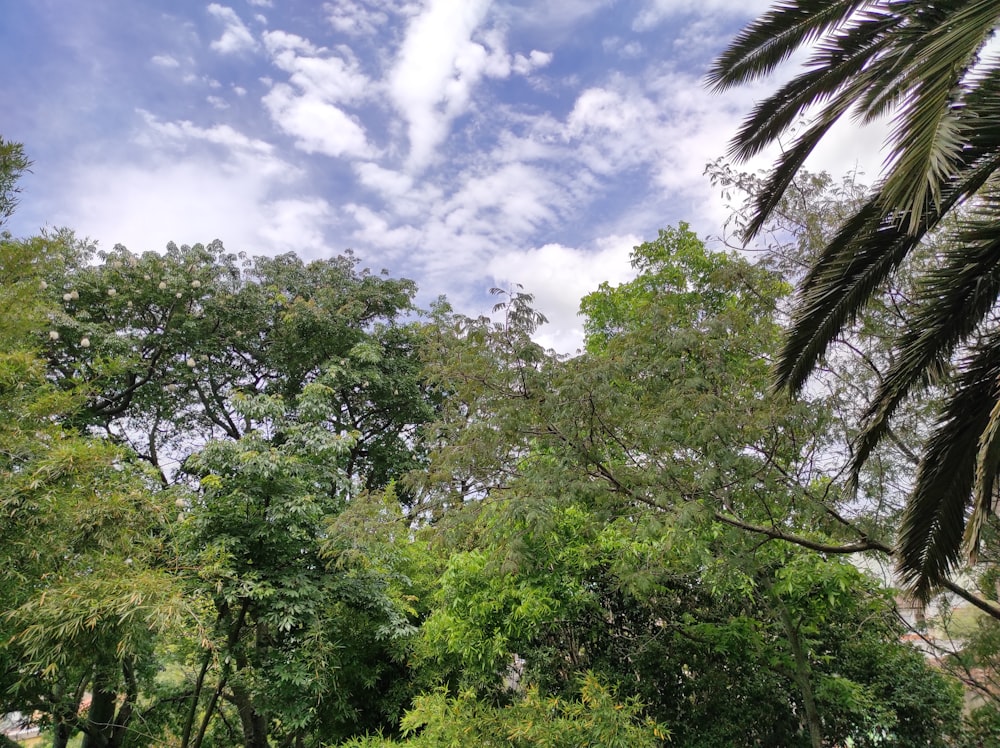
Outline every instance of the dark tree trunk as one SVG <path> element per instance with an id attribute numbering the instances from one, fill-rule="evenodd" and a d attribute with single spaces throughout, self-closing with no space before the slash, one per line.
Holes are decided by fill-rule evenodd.
<path id="1" fill-rule="evenodd" d="M 82 748 L 108 748 L 113 730 L 117 694 L 111 687 L 103 676 L 99 674 L 94 679 L 91 703 L 82 744 Z"/>
<path id="2" fill-rule="evenodd" d="M 254 709 L 251 697 L 244 687 L 234 685 L 232 689 L 233 701 L 236 704 L 244 735 L 244 748 L 269 748 L 266 720 Z"/>

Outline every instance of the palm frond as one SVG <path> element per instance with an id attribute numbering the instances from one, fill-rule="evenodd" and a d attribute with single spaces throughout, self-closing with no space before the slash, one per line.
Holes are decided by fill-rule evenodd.
<path id="1" fill-rule="evenodd" d="M 971 352 L 962 366 L 955 393 L 949 400 L 927 445 L 917 475 L 915 487 L 902 517 L 897 545 L 900 573 L 904 582 L 922 599 L 928 598 L 940 582 L 947 578 L 958 563 L 964 534 L 966 512 L 973 487 L 979 440 L 989 424 L 991 412 L 997 402 L 997 383 L 1000 376 L 1000 334 L 996 333 Z"/>
<path id="2" fill-rule="evenodd" d="M 938 268 L 927 273 L 921 278 L 914 301 L 915 310 L 891 347 L 899 353 L 886 373 L 863 419 L 863 429 L 857 440 L 851 468 L 852 478 L 855 483 L 862 467 L 885 434 L 893 414 L 914 389 L 927 383 L 931 372 L 954 352 L 959 345 L 968 339 L 995 305 L 1000 294 L 1000 200 L 1000 193 L 982 197 L 976 210 L 960 224 L 956 234 L 942 254 Z M 992 172 L 1000 162 L 989 169 L 982 169 L 977 172 L 981 177 Z"/>
<path id="3" fill-rule="evenodd" d="M 821 118 L 799 137 L 790 149 L 783 154 L 776 166 L 768 176 L 753 206 L 753 214 L 742 235 L 747 242 L 758 232 L 779 203 L 783 194 L 815 147 L 835 123 L 841 112 L 829 112 L 830 116 Z"/>
<path id="4" fill-rule="evenodd" d="M 892 167 L 881 191 L 885 208 L 905 218 L 909 231 L 917 231 L 922 211 L 941 202 L 939 186 L 947 181 L 960 161 L 966 137 L 958 111 L 964 97 L 962 82 L 1000 19 L 1000 6 L 995 2 L 980 1 L 956 4 L 952 12 L 930 12 L 924 4 L 911 4 L 910 23 L 897 34 L 897 44 L 912 60 L 903 79 L 910 92 L 898 116 L 890 139 L 891 149 L 888 160 Z"/>
<path id="5" fill-rule="evenodd" d="M 893 223 L 882 218 L 876 198 L 872 199 L 844 224 L 800 285 L 795 311 L 775 368 L 776 388 L 786 387 L 794 393 L 802 388 L 819 359 L 824 355 L 840 331 L 861 313 L 877 288 L 881 286 L 917 243 L 917 238 L 905 234 Z"/>
<path id="6" fill-rule="evenodd" d="M 980 436 L 979 447 L 976 458 L 972 500 L 972 510 L 963 539 L 963 546 L 968 556 L 970 565 L 977 562 L 982 533 L 987 519 L 995 510 L 993 498 L 995 494 L 998 471 L 1000 467 L 1000 398 L 991 410 L 986 428 Z"/>
<path id="7" fill-rule="evenodd" d="M 887 33 L 891 27 L 884 19 L 852 27 L 819 45 L 817 51 L 809 61 L 807 70 L 794 78 L 756 106 L 742 124 L 732 142 L 729 155 L 740 162 L 751 158 L 775 141 L 798 121 L 812 106 L 828 102 L 820 117 L 827 120 L 834 120 L 855 105 L 857 101 L 878 78 L 871 59 L 879 57 L 886 43 Z"/>
<path id="8" fill-rule="evenodd" d="M 859 9 L 869 4 L 870 0 L 786 0 L 777 3 L 753 23 L 743 29 L 712 65 L 705 80 L 717 92 L 761 78 L 771 72 L 801 46 L 815 40 L 831 29 L 846 23 Z"/>
<path id="9" fill-rule="evenodd" d="M 1000 279 L 1000 56 L 984 59 L 986 45 L 1000 27 L 1000 4 L 993 0 L 943 0 L 930 3 L 905 0 L 783 0 L 741 32 L 711 68 L 707 82 L 719 91 L 766 76 L 798 49 L 813 45 L 804 70 L 753 109 L 734 139 L 730 155 L 744 160 L 779 142 L 807 115 L 812 120 L 777 161 L 760 192 L 744 236 L 748 239 L 760 231 L 777 206 L 799 168 L 837 121 L 850 112 L 862 122 L 893 116 L 883 179 L 862 207 L 841 226 L 801 283 L 791 326 L 775 370 L 777 386 L 798 391 L 834 340 L 850 325 L 930 231 L 939 230 L 952 247 L 936 255 L 936 268 L 923 272 L 905 328 L 892 342 L 893 360 L 865 417 L 852 466 L 854 479 L 886 432 L 899 406 L 983 332 L 987 315 L 998 310 Z M 900 564 L 905 580 L 925 595 L 952 570 L 960 554 L 967 507 L 974 490 L 975 508 L 965 539 L 974 548 L 1000 475 L 1000 331 L 995 331 L 957 364 L 957 377 L 943 383 L 954 387 L 925 446 L 915 489 L 906 509 L 899 539 Z M 942 225 L 943 218 L 970 199 L 979 204 L 954 230 Z"/>

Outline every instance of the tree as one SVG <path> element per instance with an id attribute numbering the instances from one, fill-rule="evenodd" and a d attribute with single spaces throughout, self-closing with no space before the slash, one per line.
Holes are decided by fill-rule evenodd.
<path id="1" fill-rule="evenodd" d="M 119 246 L 92 263 L 48 275 L 45 292 L 54 307 L 47 371 L 54 385 L 83 403 L 66 426 L 102 436 L 147 463 L 179 515 L 169 534 L 189 609 L 188 634 L 160 650 L 164 671 L 179 677 L 159 685 L 144 717 L 188 748 L 226 740 L 257 748 L 276 741 L 299 745 L 376 729 L 394 730 L 408 698 L 405 649 L 417 616 L 403 570 L 366 559 L 362 549 L 382 547 L 375 541 L 337 545 L 335 529 L 347 509 L 372 497 L 392 496 L 398 509 L 411 500 L 394 482 L 422 461 L 415 437 L 431 413 L 414 348 L 419 325 L 408 320 L 414 287 L 409 281 L 370 275 L 350 255 L 306 264 L 292 255 L 251 259 L 232 254 L 217 242 L 136 255 Z"/>
<path id="2" fill-rule="evenodd" d="M 944 248 L 921 275 L 917 292 L 905 310 L 906 324 L 892 342 L 893 357 L 865 418 L 853 464 L 855 474 L 885 437 L 896 410 L 910 395 L 934 383 L 948 393 L 924 446 L 917 478 L 899 529 L 898 552 L 901 572 L 917 593 L 927 597 L 958 565 L 963 539 L 975 550 L 984 518 L 991 513 L 1000 455 L 1000 389 L 996 385 L 1000 352 L 994 314 L 1000 289 L 996 247 L 1000 234 L 995 177 L 1000 166 L 1000 131 L 997 127 L 1000 60 L 983 52 L 1000 23 L 997 4 L 976 0 L 929 5 L 878 0 L 874 2 L 788 2 L 777 5 L 740 33 L 711 69 L 708 81 L 719 91 L 766 76 L 800 47 L 812 46 L 808 67 L 754 109 L 733 141 L 732 154 L 741 160 L 751 157 L 789 132 L 806 113 L 814 117 L 780 158 L 762 191 L 745 235 L 753 237 L 773 211 L 807 156 L 841 117 L 851 111 L 862 123 L 893 114 L 887 174 L 827 245 L 799 286 L 799 299 L 776 370 L 777 381 L 795 392 L 801 389 L 837 334 L 853 323 L 896 270 L 933 231 L 945 235 Z M 974 510 L 966 528 L 966 513 L 971 500 Z"/>
<path id="3" fill-rule="evenodd" d="M 51 276 L 81 266 L 81 246 L 66 232 L 21 241 L 0 236 L 0 302 L 6 310 L 0 322 L 0 503 L 0 593 L 5 608 L 0 619 L 0 712 L 19 711 L 38 714 L 51 729 L 55 747 L 65 746 L 73 732 L 83 732 L 83 746 L 122 747 L 133 721 L 140 690 L 151 682 L 155 671 L 153 639 L 182 619 L 179 589 L 168 569 L 170 553 L 164 542 L 169 524 L 170 497 L 151 490 L 156 482 L 125 449 L 67 427 L 85 403 L 78 393 L 61 391 L 46 377 L 45 352 L 58 344 L 50 323 L 58 308 L 48 302 L 46 289 Z M 90 710 L 82 710 L 85 692 L 90 694 Z"/>
<path id="4" fill-rule="evenodd" d="M 873 730 L 893 735 L 899 745 L 939 744 L 958 727 L 956 684 L 932 673 L 918 653 L 899 644 L 890 603 L 849 564 L 835 560 L 838 553 L 885 548 L 846 521 L 817 459 L 822 446 L 826 410 L 768 395 L 768 360 L 779 339 L 776 304 L 787 288 L 775 275 L 734 255 L 711 252 L 682 224 L 634 250 L 637 279 L 617 287 L 605 285 L 585 299 L 587 353 L 564 361 L 530 342 L 536 323 L 526 295 L 516 292 L 501 303 L 502 321 L 447 318 L 427 331 L 431 381 L 446 394 L 439 422 L 427 433 L 446 436 L 431 454 L 430 476 L 450 476 L 436 488 L 446 508 L 437 523 L 453 550 L 418 651 L 430 658 L 452 690 L 473 689 L 481 702 L 507 704 L 512 681 L 564 700 L 575 699 L 577 678 L 586 671 L 643 705 L 643 713 L 668 727 L 676 745 L 817 745 L 852 739 L 862 745 Z M 906 696 L 919 681 L 922 693 L 939 693 L 931 721 Z M 781 541 L 791 539 L 834 558 L 790 550 Z M 893 678 L 894 668 L 906 668 L 910 682 Z"/>

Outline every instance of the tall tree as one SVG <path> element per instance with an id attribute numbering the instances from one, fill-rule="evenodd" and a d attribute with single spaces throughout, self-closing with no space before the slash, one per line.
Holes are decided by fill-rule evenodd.
<path id="1" fill-rule="evenodd" d="M 81 394 L 58 389 L 47 376 L 45 358 L 60 342 L 50 320 L 59 312 L 46 291 L 51 276 L 80 268 L 86 254 L 70 234 L 64 232 L 25 240 L 0 237 L 0 304 L 6 310 L 0 320 L 0 563 L 0 599 L 5 607 L 0 619 L 0 712 L 19 711 L 38 715 L 51 728 L 54 746 L 65 746 L 73 733 L 82 731 L 84 746 L 121 747 L 130 730 L 140 689 L 150 683 L 156 670 L 152 644 L 157 634 L 174 626 L 183 617 L 180 590 L 169 570 L 170 553 L 164 540 L 170 523 L 170 496 L 155 490 L 155 479 L 122 448 L 69 427 L 85 405 Z M 89 710 L 81 709 L 88 693 Z"/>
<path id="2" fill-rule="evenodd" d="M 957 725 L 956 687 L 929 671 L 919 654 L 899 645 L 888 602 L 850 564 L 794 551 L 769 539 L 791 539 L 830 555 L 885 547 L 846 522 L 819 462 L 826 411 L 768 395 L 768 360 L 780 337 L 775 305 L 787 288 L 775 275 L 734 255 L 712 252 L 683 224 L 634 250 L 637 279 L 617 287 L 605 285 L 585 299 L 587 353 L 567 361 L 546 353 L 529 339 L 537 321 L 524 294 L 515 293 L 502 303 L 502 321 L 456 319 L 427 330 L 431 379 L 446 392 L 441 424 L 427 433 L 448 435 L 431 456 L 431 489 L 448 507 L 438 525 L 455 544 L 435 606 L 421 633 L 427 650 L 451 686 L 473 688 L 485 700 L 509 700 L 511 679 L 566 700 L 574 698 L 577 678 L 587 670 L 645 705 L 646 714 L 666 725 L 678 745 L 823 745 L 851 737 L 861 745 L 872 730 L 891 731 L 900 745 L 940 744 Z M 942 722 L 921 724 L 918 706 L 906 698 L 906 682 L 890 675 L 905 663 L 914 683 L 942 696 L 932 709 Z M 872 623 L 864 643 L 851 640 L 864 620 Z"/>
<path id="3" fill-rule="evenodd" d="M 337 546 L 333 530 L 344 510 L 370 495 L 410 499 L 394 481 L 421 463 L 415 436 L 431 413 L 415 351 L 418 324 L 409 320 L 414 284 L 361 271 L 351 255 L 306 264 L 292 255 L 252 259 L 229 253 L 217 242 L 136 255 L 121 246 L 97 256 L 98 261 L 48 276 L 45 293 L 54 307 L 47 371 L 55 386 L 82 399 L 82 407 L 67 424 L 125 448 L 148 464 L 180 511 L 171 535 L 192 616 L 189 639 L 176 642 L 166 663 L 183 676 L 147 710 L 187 748 L 227 739 L 257 748 L 276 740 L 300 746 L 365 730 L 395 730 L 406 698 L 405 641 L 414 629 L 404 583 L 393 582 L 392 569 L 364 559 L 365 542 Z"/>
<path id="4" fill-rule="evenodd" d="M 949 392 L 924 447 L 917 479 L 901 524 L 898 543 L 901 572 L 917 593 L 927 596 L 959 564 L 963 539 L 975 550 L 984 518 L 991 513 L 1000 461 L 1000 386 L 1000 345 L 995 320 L 1000 281 L 997 173 L 1000 168 L 1000 59 L 986 48 L 1000 23 L 1000 9 L 993 1 L 971 0 L 929 4 L 880 0 L 825 2 L 793 0 L 776 5 L 739 34 L 713 65 L 708 81 L 720 91 L 767 76 L 799 48 L 811 49 L 806 69 L 754 108 L 733 141 L 732 155 L 746 160 L 788 133 L 805 114 L 812 119 L 781 156 L 757 202 L 745 235 L 754 236 L 778 204 L 802 163 L 838 120 L 850 112 L 863 123 L 892 115 L 894 124 L 887 149 L 890 161 L 884 178 L 829 242 L 799 286 L 799 299 L 777 368 L 778 383 L 799 391 L 838 333 L 849 326 L 929 232 L 946 233 L 946 247 L 922 274 L 917 292 L 906 308 L 906 324 L 893 340 L 894 357 L 866 414 L 854 459 L 855 473 L 887 434 L 894 413 L 911 394 L 935 382 Z M 965 520 L 970 502 L 975 507 L 967 529 Z"/>

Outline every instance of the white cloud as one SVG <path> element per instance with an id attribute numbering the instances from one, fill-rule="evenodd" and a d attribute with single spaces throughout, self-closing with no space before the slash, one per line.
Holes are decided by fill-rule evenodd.
<path id="1" fill-rule="evenodd" d="M 324 233 L 332 221 L 333 210 L 324 198 L 312 197 L 297 199 L 282 199 L 264 204 L 262 219 L 260 223 L 259 235 L 274 252 L 293 251 L 307 259 L 329 255 Z"/>
<path id="2" fill-rule="evenodd" d="M 312 42 L 298 35 L 278 30 L 263 32 L 263 42 L 268 52 L 275 55 L 288 51 L 316 55 L 320 50 Z"/>
<path id="3" fill-rule="evenodd" d="M 579 95 L 567 119 L 563 138 L 574 145 L 577 157 L 595 174 L 613 176 L 635 167 L 656 165 L 663 151 L 676 148 L 677 144 L 663 139 L 662 129 L 666 118 L 677 115 L 661 102 L 656 101 L 634 84 L 623 80 L 613 80 L 601 87 L 588 88 Z"/>
<path id="4" fill-rule="evenodd" d="M 380 255 L 398 255 L 401 251 L 410 250 L 421 245 L 426 235 L 422 228 L 406 224 L 393 225 L 390 221 L 395 217 L 378 212 L 367 206 L 353 203 L 345 206 L 345 212 L 352 216 L 357 223 L 357 227 L 352 234 L 352 238 L 363 246 L 375 247 Z"/>
<path id="5" fill-rule="evenodd" d="M 487 271 L 497 286 L 505 288 L 518 283 L 523 285 L 525 292 L 534 294 L 534 307 L 548 318 L 548 324 L 540 329 L 535 339 L 542 345 L 562 353 L 571 353 L 580 348 L 583 342 L 583 321 L 578 314 L 580 299 L 594 290 L 604 281 L 616 285 L 635 277 L 630 262 L 631 249 L 642 241 L 637 235 L 604 236 L 590 248 L 573 248 L 557 244 L 549 244 L 533 249 L 499 252 L 489 262 Z"/>
<path id="6" fill-rule="evenodd" d="M 232 54 L 256 49 L 257 44 L 252 34 L 236 13 L 231 8 L 212 2 L 207 8 L 208 12 L 213 16 L 222 21 L 225 26 L 221 37 L 210 44 L 212 49 L 223 54 Z"/>
<path id="7" fill-rule="evenodd" d="M 278 127 L 295 138 L 297 147 L 309 153 L 320 153 L 335 157 L 370 157 L 374 151 L 359 120 L 345 111 L 342 105 L 368 96 L 372 89 L 370 81 L 361 73 L 355 60 L 349 56 L 349 50 L 341 49 L 343 57 L 316 46 L 299 36 L 279 31 L 265 33 L 264 42 L 275 66 L 289 74 L 289 83 L 272 84 L 271 89 L 263 98 L 263 103 Z"/>
<path id="8" fill-rule="evenodd" d="M 261 7 L 273 7 L 273 3 L 272 0 L 247 0 L 248 4 L 252 6 Z"/>
<path id="9" fill-rule="evenodd" d="M 389 80 L 391 97 L 407 123 L 410 145 L 409 166 L 418 171 L 432 161 L 436 148 L 446 137 L 452 120 L 466 111 L 472 90 L 484 75 L 503 77 L 509 73 L 509 61 L 505 52 L 497 46 L 501 41 L 496 33 L 484 38 L 490 49 L 471 38 L 486 16 L 491 0 L 466 0 L 460 4 L 448 0 L 428 0 L 425 10 L 411 22 Z"/>
<path id="10" fill-rule="evenodd" d="M 363 127 L 341 109 L 314 96 L 298 94 L 287 84 L 278 84 L 264 97 L 263 101 L 273 120 L 287 133 L 295 137 L 297 147 L 308 153 L 319 153 L 335 157 L 349 156 L 366 157 L 372 155 L 372 149 L 367 140 Z"/>
<path id="11" fill-rule="evenodd" d="M 521 54 L 515 54 L 513 61 L 512 68 L 514 72 L 520 75 L 527 75 L 536 70 L 546 66 L 553 60 L 553 54 L 542 52 L 538 50 L 532 50 L 528 57 Z"/>
<path id="12" fill-rule="evenodd" d="M 408 173 L 385 168 L 370 161 L 353 165 L 355 172 L 361 185 L 375 193 L 391 211 L 391 215 L 405 221 L 421 220 L 431 213 L 435 206 L 443 201 L 443 191 L 428 180 L 422 180 L 418 183 Z"/>
<path id="13" fill-rule="evenodd" d="M 370 81 L 360 70 L 356 60 L 349 56 L 351 50 L 344 48 L 340 51 L 346 56 L 336 55 L 315 47 L 310 42 L 295 35 L 282 32 L 266 32 L 264 38 L 265 45 L 271 55 L 274 65 L 289 74 L 289 81 L 300 89 L 304 94 L 314 96 L 328 103 L 336 103 L 353 101 L 363 97 L 370 91 Z"/>
<path id="14" fill-rule="evenodd" d="M 232 153 L 250 153 L 258 156 L 271 157 L 274 151 L 273 146 L 265 141 L 249 137 L 228 125 L 218 125 L 207 128 L 200 127 L 189 121 L 164 122 L 147 112 L 139 110 L 139 113 L 147 127 L 146 135 L 140 135 L 140 143 L 154 147 L 161 146 L 168 141 L 175 145 L 193 141 L 201 141 L 222 146 Z M 156 140 L 149 136 L 159 136 Z"/>
<path id="15" fill-rule="evenodd" d="M 187 121 L 164 121 L 140 111 L 143 126 L 134 143 L 139 149 L 129 154 L 119 151 L 93 154 L 91 158 L 80 161 L 68 175 L 63 191 L 73 199 L 59 199 L 62 208 L 53 217 L 108 246 L 120 242 L 134 250 L 162 249 L 168 241 L 191 243 L 221 238 L 230 248 L 268 254 L 292 250 L 317 254 L 324 251 L 323 233 L 333 217 L 331 209 L 322 198 L 289 197 L 283 194 L 296 186 L 303 173 L 277 155 L 273 146 L 224 124 L 204 128 Z"/>
<path id="16" fill-rule="evenodd" d="M 216 96 L 207 96 L 206 99 L 207 103 L 215 109 L 221 111 L 229 108 L 229 104 L 223 98 Z"/>
<path id="17" fill-rule="evenodd" d="M 742 18 L 750 20 L 759 16 L 771 6 L 771 0 L 648 0 L 633 21 L 633 30 L 640 32 L 650 31 L 669 19 L 682 15 L 697 15 L 730 21 L 734 18 Z"/>
<path id="18" fill-rule="evenodd" d="M 606 52 L 614 54 L 625 60 L 637 59 L 643 55 L 645 50 L 641 42 L 634 39 L 626 40 L 619 36 L 613 36 L 602 39 L 602 49 Z"/>
<path id="19" fill-rule="evenodd" d="M 172 56 L 168 55 L 156 55 L 151 58 L 151 62 L 158 67 L 167 68 L 176 68 L 180 66 L 180 62 Z"/>
<path id="20" fill-rule="evenodd" d="M 374 190 L 385 198 L 392 200 L 404 196 L 414 188 L 414 180 L 410 175 L 384 168 L 374 163 L 369 162 L 356 165 L 355 169 L 362 184 Z"/>
<path id="21" fill-rule="evenodd" d="M 507 8 L 507 12 L 524 24 L 545 30 L 550 36 L 559 36 L 587 21 L 588 17 L 595 15 L 600 11 L 615 4 L 615 0 L 534 0 L 534 1 Z"/>
<path id="22" fill-rule="evenodd" d="M 352 0 L 338 0 L 338 2 L 327 3 L 323 6 L 329 22 L 335 30 L 353 36 L 372 36 L 388 22 L 389 16 L 384 9 L 367 7 L 363 3 Z"/>

